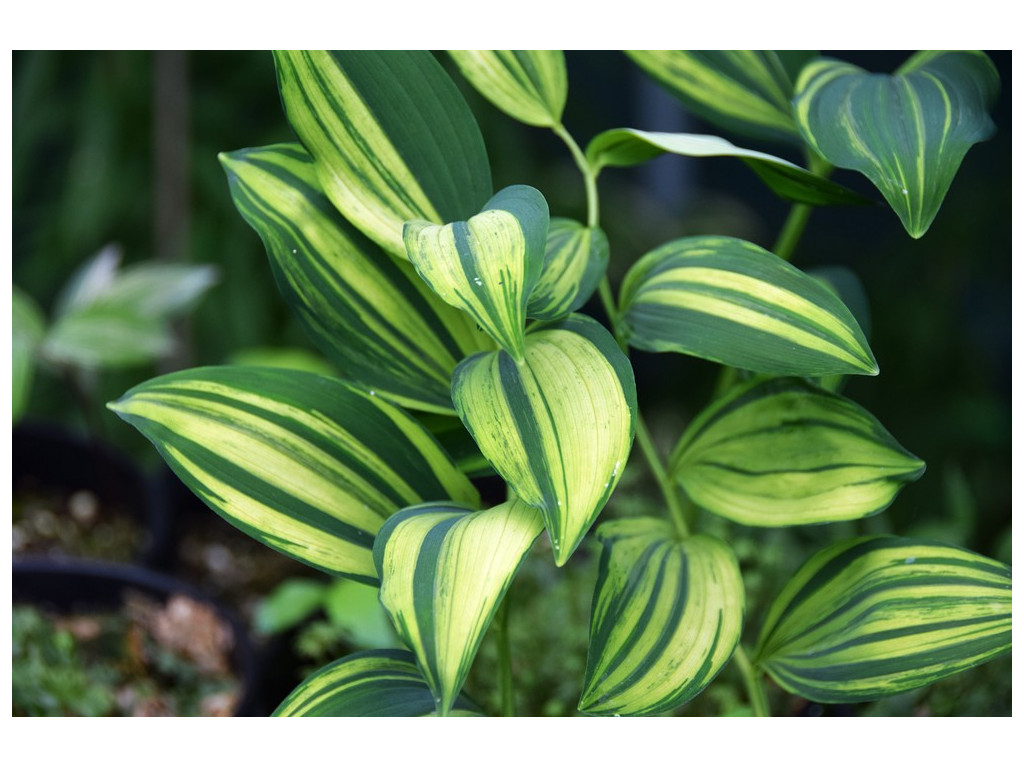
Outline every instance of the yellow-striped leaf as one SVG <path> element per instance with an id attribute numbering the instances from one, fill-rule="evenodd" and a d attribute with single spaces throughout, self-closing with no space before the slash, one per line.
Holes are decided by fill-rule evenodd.
<path id="1" fill-rule="evenodd" d="M 546 240 L 549 222 L 548 206 L 542 194 L 531 186 L 515 185 L 504 189 L 495 195 L 479 213 L 468 220 L 440 226 L 424 221 L 410 221 L 405 226 L 404 234 L 407 257 L 427 284 L 446 302 L 466 312 L 502 347 L 517 359 L 522 358 L 527 302 L 544 266 Z"/>
<path id="2" fill-rule="evenodd" d="M 603 546 L 592 610 L 587 668 L 579 710 L 594 714 L 648 715 L 668 711 L 694 698 L 713 680 L 730 658 L 740 638 L 744 611 L 744 589 L 737 561 L 730 547 L 711 537 L 699 534 L 679 541 L 668 522 L 650 518 L 631 518 L 604 523 L 596 534 Z"/>
<path id="3" fill-rule="evenodd" d="M 440 223 L 465 219 L 477 212 L 492 193 L 489 163 L 478 126 L 460 92 L 429 51 L 362 51 L 277 51 L 275 55 L 279 87 L 287 118 L 299 139 L 314 158 L 321 187 L 339 211 L 369 237 L 390 252 L 403 258 L 402 226 L 406 220 L 419 219 Z"/>
<path id="4" fill-rule="evenodd" d="M 739 368 L 765 373 L 819 376 L 837 373 L 877 374 L 878 369 L 867 342 L 854 317 L 833 292 L 783 260 L 748 241 L 719 236 L 699 236 L 672 241 L 647 254 L 629 270 L 622 285 L 620 302 L 630 345 L 642 350 L 681 352 Z"/>
<path id="5" fill-rule="evenodd" d="M 923 475 L 925 463 L 904 449 L 872 415 L 852 401 L 800 379 L 758 379 L 741 385 L 703 411 L 684 433 L 670 460 L 670 470 L 688 494 L 700 506 L 723 517 L 751 526 L 785 526 L 855 519 L 878 513 L 890 505 L 901 487 Z"/>
<path id="6" fill-rule="evenodd" d="M 182 481 L 219 515 L 264 544 L 321 570 L 368 583 L 377 583 L 371 552 L 375 534 L 386 518 L 405 506 L 431 500 L 452 499 L 478 505 L 478 492 L 418 421 L 362 387 L 310 373 L 270 368 L 216 367 L 189 370 L 158 377 L 133 388 L 109 407 L 148 438 Z"/>
<path id="7" fill-rule="evenodd" d="M 879 189 L 912 237 L 919 238 L 928 230 L 969 147 L 990 137 L 995 129 L 988 113 L 999 91 L 999 76 L 992 62 L 981 51 L 927 52 L 912 57 L 892 76 L 869 73 L 855 66 L 831 59 L 819 59 L 808 65 L 800 75 L 794 107 L 797 120 L 806 140 L 831 164 L 862 172 Z"/>
<path id="8" fill-rule="evenodd" d="M 626 51 L 630 58 L 686 105 L 695 114 L 723 128 L 750 136 L 801 143 L 799 132 L 795 124 L 790 103 L 793 93 L 793 84 L 802 66 L 814 53 L 806 51 Z"/>
<path id="9" fill-rule="evenodd" d="M 449 53 L 462 73 L 482 95 L 507 114 L 526 124 L 543 127 L 549 127 L 559 124 L 566 103 L 568 87 L 563 51 L 553 50 L 506 51 L 453 51 Z"/>
<path id="10" fill-rule="evenodd" d="M 310 156 L 298 144 L 281 144 L 220 155 L 236 207 L 264 242 L 278 287 L 313 341 L 347 378 L 358 381 L 404 406 L 429 411 L 451 413 L 450 382 L 455 365 L 469 354 L 494 347 L 489 338 L 478 330 L 470 317 L 448 305 L 426 286 L 407 262 L 394 260 L 350 225 L 322 194 Z"/>
<path id="11" fill-rule="evenodd" d="M 994 658 L 1011 649 L 1011 571 L 1006 565 L 966 550 L 943 544 L 896 537 L 865 537 L 835 544 L 814 555 L 786 585 L 768 613 L 755 659 L 783 688 L 813 701 L 850 702 L 872 700 L 920 687 Z"/>
<path id="12" fill-rule="evenodd" d="M 548 231 L 544 267 L 539 280 L 530 297 L 527 312 L 530 317 L 547 320 L 565 316 L 581 308 L 594 292 L 605 273 L 609 258 L 609 248 L 606 236 L 600 228 L 585 226 L 573 220 L 564 218 L 552 218 Z"/>
<path id="13" fill-rule="evenodd" d="M 539 512 L 519 501 L 509 501 L 481 513 L 452 503 L 423 504 L 406 509 L 391 517 L 380 530 L 374 548 L 374 560 L 381 579 L 380 600 L 405 643 L 413 650 L 436 702 L 438 714 L 448 715 L 464 682 L 484 635 L 519 566 L 543 528 Z"/>
<path id="14" fill-rule="evenodd" d="M 574 315 L 566 319 L 538 327 L 527 334 L 523 361 L 518 363 L 504 351 L 479 354 L 459 364 L 454 375 L 452 393 L 455 408 L 485 456 L 518 497 L 542 511 L 557 565 L 563 565 L 575 550 L 616 487 L 628 457 L 633 436 L 636 393 L 632 369 L 607 330 L 586 316 Z"/>
<path id="15" fill-rule="evenodd" d="M 272 715 L 276 717 L 407 717 L 430 716 L 436 714 L 434 697 L 418 669 L 411 653 L 400 650 L 375 650 L 355 653 L 327 665 L 306 678 L 281 704 Z M 455 703 L 451 715 L 479 715 L 474 705 L 461 696 Z"/>
<path id="16" fill-rule="evenodd" d="M 590 166 L 597 174 L 604 166 L 631 166 L 667 153 L 693 157 L 735 157 L 748 166 L 778 195 L 793 202 L 815 205 L 848 204 L 866 204 L 872 202 L 854 192 L 783 159 L 766 153 L 737 147 L 725 139 L 709 135 L 649 132 L 623 128 L 604 131 L 592 139 L 587 148 L 586 154 Z"/>

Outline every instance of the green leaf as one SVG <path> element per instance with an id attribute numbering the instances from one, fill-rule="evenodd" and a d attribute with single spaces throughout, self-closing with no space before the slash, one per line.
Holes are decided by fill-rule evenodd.
<path id="1" fill-rule="evenodd" d="M 548 230 L 543 271 L 529 299 L 527 313 L 530 317 L 547 320 L 565 316 L 581 308 L 594 292 L 605 274 L 609 259 L 609 248 L 606 236 L 600 228 L 585 226 L 573 220 L 562 218 L 552 218 Z"/>
<path id="2" fill-rule="evenodd" d="M 13 420 L 17 421 L 27 407 L 36 365 L 36 352 L 46 333 L 46 321 L 42 311 L 31 297 L 16 286 L 12 286 L 12 382 Z"/>
<path id="3" fill-rule="evenodd" d="M 696 504 L 723 517 L 750 526 L 786 526 L 856 519 L 875 514 L 888 507 L 903 486 L 923 475 L 925 463 L 905 450 L 872 415 L 852 401 L 799 379 L 759 379 L 741 385 L 703 411 L 689 426 L 670 458 L 669 469 Z"/>
<path id="4" fill-rule="evenodd" d="M 220 155 L 236 207 L 264 242 L 278 287 L 313 341 L 342 373 L 406 407 L 451 414 L 450 377 L 458 361 L 477 351 L 494 348 L 490 339 L 476 328 L 471 318 L 447 305 L 426 286 L 408 263 L 392 259 L 341 217 L 322 193 L 309 155 L 297 144 L 281 144 Z"/>
<path id="5" fill-rule="evenodd" d="M 840 373 L 877 374 L 878 368 L 865 338 L 851 313 L 830 290 L 778 257 L 747 241 L 722 236 L 699 236 L 672 241 L 647 254 L 628 271 L 622 286 L 620 303 L 630 346 L 654 352 L 675 351 L 758 372 L 812 376 Z"/>
<path id="6" fill-rule="evenodd" d="M 928 230 L 969 147 L 992 136 L 995 128 L 988 114 L 999 91 L 999 76 L 992 62 L 981 51 L 927 52 L 911 58 L 895 75 L 872 74 L 847 63 L 825 58 L 816 60 L 805 68 L 798 81 L 795 114 L 806 141 L 822 156 L 836 166 L 860 171 L 879 189 L 912 237 L 919 238 Z"/>
<path id="7" fill-rule="evenodd" d="M 567 97 L 568 87 L 564 56 L 560 50 L 503 51 L 453 51 L 449 53 L 464 76 L 482 94 L 497 107 L 517 120 L 530 125 L 548 127 L 560 124 Z"/>
<path id="8" fill-rule="evenodd" d="M 323 607 L 328 619 L 334 628 L 341 629 L 346 639 L 355 646 L 366 648 L 398 647 L 400 644 L 391 623 L 378 598 L 379 592 L 376 587 L 345 579 L 337 579 L 327 587 L 324 597 Z"/>
<path id="9" fill-rule="evenodd" d="M 258 632 L 270 634 L 283 632 L 299 624 L 323 606 L 327 585 L 321 581 L 298 578 L 291 578 L 282 582 L 264 599 L 259 603 L 255 616 L 255 625 Z"/>
<path id="10" fill-rule="evenodd" d="M 609 333 L 600 324 L 584 316 L 575 315 L 564 320 L 532 329 L 527 335 L 523 362 L 518 363 L 504 351 L 479 354 L 461 363 L 454 373 L 452 395 L 455 408 L 483 453 L 520 499 L 542 510 L 557 564 L 562 565 L 569 559 L 614 490 L 628 457 L 634 432 L 636 393 L 631 366 Z"/>
<path id="11" fill-rule="evenodd" d="M 669 711 L 697 696 L 714 678 L 729 660 L 740 638 L 744 609 L 744 588 L 737 561 L 730 547 L 711 537 L 699 534 L 679 541 L 669 523 L 651 518 L 631 518 L 604 523 L 596 534 L 603 547 L 592 610 L 587 668 L 579 710 L 592 714 L 646 715 Z"/>
<path id="12" fill-rule="evenodd" d="M 453 499 L 472 504 L 480 503 L 477 492 L 424 428 L 405 412 L 360 387 L 316 374 L 272 368 L 213 367 L 189 370 L 158 377 L 135 387 L 108 407 L 147 436 L 182 481 L 218 514 L 262 543 L 321 570 L 372 584 L 377 580 L 371 553 L 374 536 L 384 520 L 400 508 L 428 500 Z"/>
<path id="13" fill-rule="evenodd" d="M 793 83 L 804 62 L 815 54 L 806 51 L 626 51 L 630 58 L 686 105 L 695 114 L 723 128 L 754 137 L 781 140 L 798 144 L 802 143 L 792 112 Z"/>
<path id="14" fill-rule="evenodd" d="M 84 308 L 92 304 L 112 286 L 117 278 L 123 256 L 121 248 L 116 244 L 107 244 L 91 257 L 75 271 L 63 286 L 53 305 L 53 318 L 59 318 L 75 310 Z"/>
<path id="15" fill-rule="evenodd" d="M 228 365 L 282 368 L 292 370 L 297 370 L 337 377 L 337 370 L 317 353 L 300 347 L 248 347 L 233 352 L 224 360 Z"/>
<path id="16" fill-rule="evenodd" d="M 121 271 L 111 285 L 95 299 L 95 303 L 132 312 L 141 316 L 167 320 L 190 312 L 209 289 L 218 281 L 217 269 L 211 265 L 170 264 L 148 262 L 129 266 Z"/>
<path id="17" fill-rule="evenodd" d="M 748 166 L 778 195 L 793 202 L 815 205 L 846 204 L 864 204 L 872 202 L 845 188 L 779 157 L 757 151 L 740 148 L 723 138 L 708 135 L 649 132 L 623 128 L 604 131 L 592 139 L 586 152 L 588 162 L 596 175 L 604 166 L 631 166 L 667 153 L 693 157 L 736 157 Z"/>
<path id="18" fill-rule="evenodd" d="M 382 526 L 374 546 L 374 560 L 381 577 L 380 599 L 405 643 L 412 648 L 437 703 L 438 714 L 447 715 L 466 678 L 485 633 L 519 566 L 543 528 L 538 511 L 515 499 L 483 512 L 449 503 L 419 505 L 399 512 Z"/>
<path id="19" fill-rule="evenodd" d="M 818 702 L 852 702 L 872 700 L 924 686 L 1005 653 L 1011 649 L 1011 570 L 1001 563 L 966 550 L 943 544 L 904 538 L 866 537 L 831 545 L 813 556 L 786 585 L 768 613 L 755 660 L 786 690 Z"/>
<path id="20" fill-rule="evenodd" d="M 88 368 L 108 368 L 129 367 L 149 363 L 171 352 L 175 344 L 165 323 L 158 318 L 141 316 L 133 311 L 97 303 L 82 307 L 73 309 L 55 320 L 40 348 L 40 354 L 49 362 L 60 365 Z"/>
<path id="21" fill-rule="evenodd" d="M 301 683 L 272 714 L 276 717 L 404 717 L 431 716 L 436 712 L 434 698 L 409 652 L 398 650 L 376 650 L 351 654 L 318 670 Z M 452 715 L 474 715 L 478 713 L 469 701 L 459 697 Z"/>
<path id="22" fill-rule="evenodd" d="M 492 193 L 489 162 L 478 126 L 460 92 L 429 51 L 362 51 L 276 51 L 275 58 L 280 92 L 287 118 L 298 137 L 314 159 L 321 187 L 338 210 L 362 232 L 391 253 L 404 258 L 402 228 L 405 220 L 420 219 L 437 223 L 464 220 L 476 213 Z"/>
<path id="23" fill-rule="evenodd" d="M 441 226 L 424 221 L 412 221 L 405 224 L 404 237 L 408 258 L 424 281 L 447 303 L 468 313 L 496 342 L 517 359 L 522 358 L 527 302 L 544 266 L 549 217 L 547 202 L 539 191 L 529 186 L 518 185 L 504 188 L 490 200 L 480 213 L 468 219 Z"/>

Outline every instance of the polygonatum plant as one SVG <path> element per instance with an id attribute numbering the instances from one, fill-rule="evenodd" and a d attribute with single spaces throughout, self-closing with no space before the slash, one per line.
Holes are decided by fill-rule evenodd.
<path id="1" fill-rule="evenodd" d="M 703 118 L 729 132 L 773 139 L 802 151 L 801 163 L 710 136 L 611 127 L 581 147 L 562 123 L 570 95 L 564 55 L 557 51 L 453 51 L 447 64 L 426 51 L 275 52 L 280 99 L 297 140 L 220 155 L 234 204 L 265 244 L 273 277 L 309 335 L 342 377 L 245 366 L 199 368 L 165 375 L 135 386 L 110 407 L 149 438 L 180 478 L 217 513 L 265 544 L 335 577 L 373 587 L 404 648 L 363 649 L 312 673 L 276 710 L 280 716 L 515 714 L 515 686 L 508 631 L 518 576 L 530 556 L 548 557 L 559 570 L 579 559 L 595 559 L 587 659 L 577 686 L 579 712 L 592 715 L 648 715 L 678 711 L 732 665 L 754 714 L 769 715 L 766 675 L 781 689 L 817 702 L 866 702 L 929 684 L 1010 651 L 1011 574 L 1004 564 L 942 542 L 872 535 L 838 539 L 811 556 L 767 605 L 750 601 L 728 526 L 757 529 L 846 524 L 882 513 L 926 467 L 865 408 L 839 393 L 844 377 L 880 374 L 865 330 L 834 284 L 789 263 L 811 208 L 871 202 L 830 178 L 837 167 L 862 172 L 879 190 L 914 238 L 924 236 L 967 149 L 993 131 L 988 113 L 1000 85 L 991 62 L 980 52 L 919 53 L 892 75 L 875 74 L 808 52 L 629 52 L 631 60 Z M 675 238 L 642 255 L 620 252 L 601 226 L 598 178 L 604 168 L 636 165 L 665 153 L 747 165 L 768 188 L 795 207 L 772 249 L 724 234 Z M 581 173 L 588 208 L 585 220 L 574 220 L 528 178 L 494 190 L 485 141 L 455 76 L 510 117 L 560 137 Z M 717 395 L 681 429 L 672 452 L 662 455 L 640 410 L 630 350 L 695 356 L 722 366 Z M 498 642 L 497 709 L 466 683 L 490 630 Z M 627 504 L 605 509 L 627 471 L 647 473 L 662 502 L 638 514 Z M 616 298 L 607 273 L 612 259 L 628 268 Z M 501 494 L 478 492 L 483 477 L 499 483 Z"/>

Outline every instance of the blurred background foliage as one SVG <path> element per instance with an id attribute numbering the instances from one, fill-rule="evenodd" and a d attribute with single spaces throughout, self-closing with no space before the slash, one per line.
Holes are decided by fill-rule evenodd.
<path id="1" fill-rule="evenodd" d="M 13 280 L 47 311 L 70 272 L 109 242 L 121 244 L 127 264 L 153 258 L 215 264 L 222 278 L 180 329 L 182 347 L 159 370 L 225 362 L 244 349 L 281 347 L 311 349 L 276 291 L 260 241 L 235 212 L 216 153 L 294 139 L 279 104 L 272 58 L 268 52 L 32 52 L 13 53 Z M 802 269 L 839 265 L 854 271 L 864 286 L 871 313 L 871 345 L 882 371 L 878 377 L 852 377 L 843 392 L 876 415 L 900 442 L 929 464 L 924 478 L 906 488 L 887 512 L 858 524 L 760 532 L 711 519 L 707 525 L 733 542 L 748 573 L 751 598 L 770 595 L 813 549 L 841 534 L 891 532 L 936 538 L 1009 562 L 1011 557 L 1011 53 L 991 52 L 1003 83 L 994 113 L 997 135 L 970 150 L 930 232 L 912 241 L 888 207 L 817 209 L 792 260 Z M 665 156 L 636 168 L 606 170 L 601 177 L 602 225 L 610 238 L 613 287 L 636 259 L 666 240 L 694 234 L 728 234 L 771 248 L 788 211 L 741 162 Z M 564 124 L 582 145 L 602 129 L 618 127 L 724 135 L 738 145 L 801 161 L 789 148 L 728 135 L 690 115 L 618 51 L 569 51 L 567 55 L 570 94 Z M 442 56 L 477 116 L 492 160 L 495 188 L 525 182 L 543 191 L 554 214 L 584 219 L 585 203 L 580 176 L 564 147 L 550 132 L 517 124 L 476 94 Z M 666 451 L 714 391 L 718 366 L 682 355 L 633 352 L 641 405 Z M 59 381 L 39 375 L 27 416 L 81 425 L 80 416 Z M 979 702 L 947 690 L 942 701 L 959 699 L 977 715 L 1009 707 L 1009 661 L 978 669 L 991 696 Z M 657 501 L 640 469 L 631 484 L 624 481 L 606 515 L 632 514 Z M 893 71 L 911 52 L 829 52 L 876 73 Z M 102 403 L 158 371 L 140 369 L 104 374 L 97 386 Z M 157 457 L 133 430 L 107 414 L 106 434 L 153 465 Z M 841 170 L 832 178 L 876 200 L 882 199 L 864 178 Z M 921 709 L 921 696 L 906 695 L 902 711 L 881 707 L 876 713 L 910 714 Z M 595 300 L 584 311 L 604 317 Z"/>

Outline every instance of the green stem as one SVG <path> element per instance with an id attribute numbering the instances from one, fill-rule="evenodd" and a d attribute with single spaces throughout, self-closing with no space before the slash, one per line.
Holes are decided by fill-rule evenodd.
<path id="1" fill-rule="evenodd" d="M 511 646 L 508 628 L 508 621 L 510 596 L 508 592 L 498 609 L 495 625 L 495 634 L 499 667 L 499 686 L 501 697 L 501 712 L 503 717 L 515 717 L 514 694 L 511 667 Z"/>
<path id="2" fill-rule="evenodd" d="M 771 251 L 786 261 L 790 261 L 794 251 L 805 229 L 812 210 L 810 205 L 797 203 L 792 206 L 786 221 Z"/>
<path id="3" fill-rule="evenodd" d="M 752 708 L 755 716 L 760 717 L 771 716 L 765 693 L 762 685 L 759 671 L 753 666 L 742 645 L 737 645 L 733 658 L 736 662 L 744 679 Z"/>
<path id="4" fill-rule="evenodd" d="M 563 125 L 559 123 L 552 127 L 553 131 L 567 146 L 583 176 L 587 202 L 587 227 L 597 227 L 599 219 L 599 209 L 596 182 L 596 175 L 591 168 L 582 150 Z"/>
<path id="5" fill-rule="evenodd" d="M 636 438 L 665 500 L 670 517 L 680 537 L 688 537 L 689 531 L 686 513 L 681 503 L 680 497 L 672 480 L 665 469 L 658 452 L 654 444 L 642 415 L 638 412 L 636 420 Z"/>

